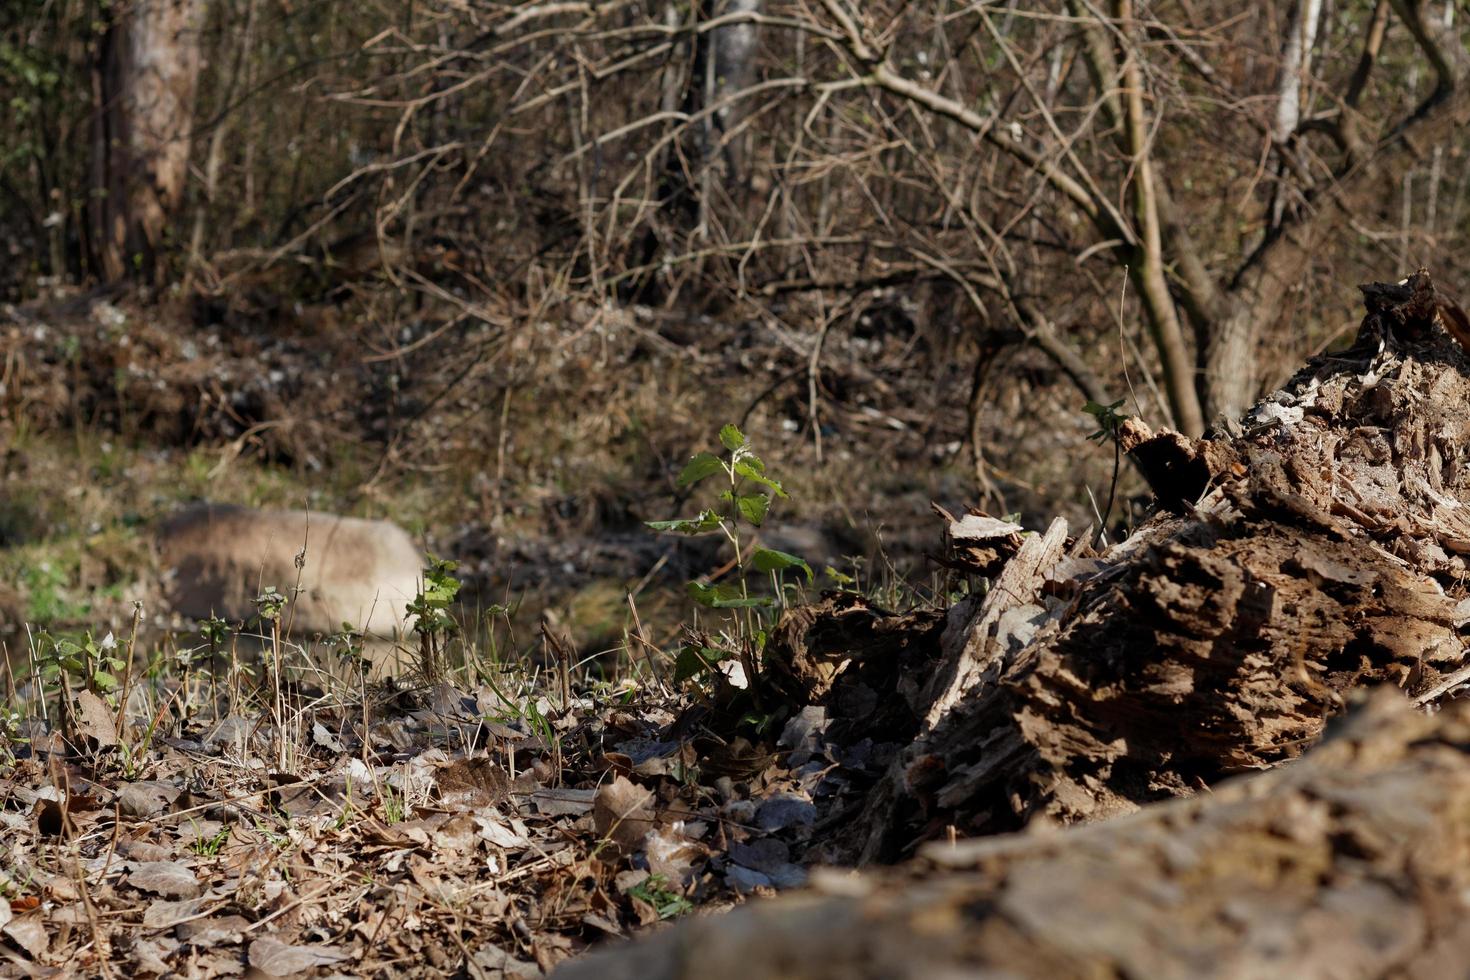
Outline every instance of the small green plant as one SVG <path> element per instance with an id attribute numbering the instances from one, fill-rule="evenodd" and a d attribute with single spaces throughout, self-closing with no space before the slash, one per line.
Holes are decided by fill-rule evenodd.
<path id="1" fill-rule="evenodd" d="M 380 807 L 384 822 L 391 825 L 404 821 L 407 817 L 406 802 L 403 793 L 395 793 L 391 786 L 384 784 L 381 789 Z"/>
<path id="2" fill-rule="evenodd" d="M 206 839 L 201 836 L 195 838 L 192 845 L 192 850 L 197 856 L 206 857 L 215 857 L 228 840 L 231 832 L 230 828 L 227 824 L 211 837 Z"/>
<path id="3" fill-rule="evenodd" d="M 213 616 L 200 623 L 199 630 L 200 637 L 208 647 L 211 657 L 218 655 L 229 635 L 229 624 L 222 618 Z"/>
<path id="4" fill-rule="evenodd" d="M 679 487 L 691 487 L 720 474 L 726 485 L 717 497 L 722 507 L 705 509 L 693 518 L 646 522 L 650 529 L 692 535 L 720 532 L 733 546 L 740 575 L 738 583 L 708 584 L 692 580 L 687 586 L 690 597 L 709 608 L 757 608 L 773 606 L 775 599 L 751 596 L 745 578 L 746 567 L 775 576 L 793 568 L 802 571 L 810 584 L 814 577 L 810 566 L 800 557 L 772 549 L 757 548 L 747 556 L 741 527 L 761 528 L 775 498 L 788 499 L 788 495 L 778 481 L 768 474 L 764 463 L 752 450 L 745 435 L 731 423 L 720 430 L 719 439 L 726 452 L 717 454 L 706 451 L 695 454 L 676 479 Z"/>
<path id="5" fill-rule="evenodd" d="M 1125 400 L 1120 399 L 1108 405 L 1103 405 L 1089 400 L 1083 407 L 1082 411 L 1094 417 L 1099 428 L 1087 438 L 1100 443 L 1110 440 L 1117 441 L 1122 425 L 1131 415 L 1117 410 L 1123 405 Z"/>
<path id="6" fill-rule="evenodd" d="M 0 761 L 11 768 L 17 763 L 16 747 L 30 743 L 21 730 L 22 714 L 12 706 L 0 707 Z"/>
<path id="7" fill-rule="evenodd" d="M 688 899 L 671 888 L 665 876 L 661 874 L 651 874 L 641 882 L 628 890 L 628 895 L 649 904 L 658 915 L 661 921 L 679 917 L 691 911 L 694 906 Z"/>
<path id="8" fill-rule="evenodd" d="M 429 565 L 424 569 L 421 590 L 406 608 L 407 615 L 414 618 L 413 631 L 420 636 L 420 667 L 425 678 L 432 680 L 439 676 L 441 660 L 449 638 L 459 632 L 459 624 L 451 617 L 450 610 L 461 587 L 461 583 L 452 573 L 459 567 L 457 562 L 438 558 L 428 554 Z"/>
<path id="9" fill-rule="evenodd" d="M 285 597 L 273 586 L 267 586 L 259 595 L 252 600 L 252 604 L 256 606 L 258 618 L 263 622 L 277 623 L 280 619 L 286 602 Z"/>
<path id="10" fill-rule="evenodd" d="M 690 535 L 721 533 L 734 549 L 735 579 L 727 582 L 689 581 L 685 587 L 693 601 L 712 610 L 737 610 L 738 634 L 719 646 L 688 643 L 676 666 L 676 680 L 709 673 L 733 654 L 740 659 L 748 677 L 753 673 L 751 652 L 763 649 L 768 626 L 788 600 L 786 574 L 795 570 L 811 585 L 815 575 L 804 558 L 781 551 L 752 545 L 747 532 L 762 527 L 776 499 L 790 499 L 780 482 L 772 475 L 738 427 L 728 423 L 719 432 L 721 453 L 701 452 L 690 459 L 677 478 L 679 487 L 692 487 L 719 476 L 723 485 L 713 505 L 691 518 L 645 522 L 652 530 Z M 751 587 L 752 573 L 768 576 L 772 590 L 770 595 L 756 594 Z"/>
<path id="11" fill-rule="evenodd" d="M 90 632 L 85 633 L 81 643 L 66 637 L 54 637 L 43 630 L 39 635 L 40 642 L 37 659 L 42 680 L 58 679 L 64 682 L 66 676 L 79 678 L 87 689 L 102 696 L 109 696 L 119 688 L 119 682 L 115 672 L 123 667 L 124 663 L 117 655 L 117 646 L 113 634 L 109 633 L 100 641 L 95 641 Z"/>
<path id="12" fill-rule="evenodd" d="M 353 627 L 350 623 L 342 622 L 340 629 L 327 637 L 327 642 L 335 656 L 357 676 L 365 674 L 371 665 L 364 652 L 363 643 L 364 635 L 362 631 Z"/>
<path id="13" fill-rule="evenodd" d="M 1105 534 L 1114 503 L 1121 461 L 1121 431 L 1123 423 L 1130 418 L 1128 414 L 1117 410 L 1125 403 L 1122 398 L 1108 405 L 1103 405 L 1089 400 L 1081 410 L 1095 418 L 1098 428 L 1088 438 L 1099 443 L 1112 441 L 1114 449 L 1114 463 L 1107 504 L 1100 517 L 1100 524 L 1097 532 L 1099 537 Z"/>

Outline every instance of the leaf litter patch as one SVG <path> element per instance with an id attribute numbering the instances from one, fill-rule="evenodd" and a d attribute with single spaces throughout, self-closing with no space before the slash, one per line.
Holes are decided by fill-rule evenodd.
<path id="1" fill-rule="evenodd" d="M 831 683 L 807 684 L 797 678 L 821 675 L 813 651 L 891 621 L 934 626 L 940 614 L 888 615 L 852 595 L 786 614 L 769 650 L 770 682 L 757 693 L 720 681 L 709 698 L 634 689 L 513 705 L 490 687 L 369 690 L 369 710 L 302 685 L 283 687 L 281 701 L 252 714 L 200 711 L 180 719 L 176 697 L 163 717 L 114 728 L 116 713 L 101 698 L 72 696 L 61 721 L 30 720 L 6 742 L 0 801 L 5 860 L 0 875 L 0 976 L 295 976 L 299 975 L 538 976 L 603 938 L 630 936 L 702 909 L 716 909 L 803 885 L 833 826 L 851 817 L 917 721 L 866 695 L 902 662 L 868 664 L 860 648 Z M 763 726 L 752 726 L 747 699 L 765 697 Z M 935 632 L 891 630 L 904 646 Z"/>

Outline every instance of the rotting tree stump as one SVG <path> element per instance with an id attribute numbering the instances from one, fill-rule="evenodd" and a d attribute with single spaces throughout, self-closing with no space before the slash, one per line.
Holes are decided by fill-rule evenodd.
<path id="1" fill-rule="evenodd" d="M 1315 742 L 1352 688 L 1390 683 L 1420 705 L 1436 702 L 1470 677 L 1461 629 L 1470 618 L 1465 581 L 1470 544 L 1470 360 L 1437 323 L 1458 327 L 1462 317 L 1421 271 L 1405 283 L 1364 286 L 1369 308 L 1353 349 L 1314 361 L 1237 424 L 1197 441 L 1127 423 L 1122 440 L 1149 478 L 1163 509 L 1133 536 L 1097 557 L 1078 546 L 992 593 L 944 645 L 955 654 L 941 673 L 965 677 L 924 709 L 930 723 L 885 778 L 853 832 L 855 849 L 867 860 L 891 860 L 944 833 L 968 837 L 1015 830 L 1036 820 L 1067 824 L 1128 812 L 1151 801 L 1190 795 L 1227 777 L 1289 761 Z M 1011 616 L 986 615 L 990 603 L 1003 602 Z"/>

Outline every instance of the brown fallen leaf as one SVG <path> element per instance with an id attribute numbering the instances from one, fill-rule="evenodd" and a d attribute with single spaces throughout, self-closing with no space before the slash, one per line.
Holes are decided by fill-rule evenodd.
<path id="1" fill-rule="evenodd" d="M 179 901 L 157 900 L 151 903 L 144 913 L 143 924 L 147 929 L 161 929 L 170 927 L 193 917 L 206 905 L 206 898 L 192 898 Z"/>
<path id="2" fill-rule="evenodd" d="M 99 748 L 111 747 L 118 744 L 114 711 L 100 696 L 89 690 L 83 689 L 75 697 L 77 726 L 79 733 L 94 740 Z"/>
<path id="3" fill-rule="evenodd" d="M 177 940 L 167 937 L 143 938 L 139 937 L 133 940 L 131 949 L 135 974 L 146 973 L 163 976 L 172 972 L 167 964 L 168 957 L 177 951 L 179 944 Z"/>
<path id="4" fill-rule="evenodd" d="M 0 928 L 0 932 L 12 940 L 34 959 L 38 959 L 46 953 L 49 943 L 49 939 L 46 928 L 39 915 L 33 914 L 11 920 Z"/>
<path id="5" fill-rule="evenodd" d="M 708 849 L 697 841 L 690 840 L 670 827 L 654 829 L 645 836 L 644 842 L 650 869 L 654 873 L 679 886 L 687 885 L 693 880 L 695 867 L 702 864 L 709 854 Z"/>
<path id="6" fill-rule="evenodd" d="M 117 804 L 123 815 L 139 818 L 145 818 L 161 813 L 170 807 L 182 794 L 183 788 L 161 780 L 143 780 L 127 784 L 118 791 Z"/>
<path id="7" fill-rule="evenodd" d="M 503 768 L 484 756 L 472 758 L 458 758 L 438 770 L 436 780 L 441 802 L 445 807 L 475 809 L 496 805 L 506 798 L 511 783 Z"/>
<path id="8" fill-rule="evenodd" d="M 129 873 L 129 882 L 133 887 L 169 898 L 194 898 L 203 889 L 193 871 L 177 862 L 156 861 L 139 863 Z"/>
<path id="9" fill-rule="evenodd" d="M 176 933 L 180 939 L 201 947 L 239 944 L 252 923 L 239 914 L 180 923 L 176 928 Z"/>
<path id="10" fill-rule="evenodd" d="M 619 775 L 610 783 L 605 784 L 596 791 L 593 809 L 594 826 L 599 835 L 616 843 L 625 853 L 638 850 L 642 846 L 645 835 L 655 827 L 655 816 L 652 806 L 654 798 L 652 792 Z"/>
<path id="11" fill-rule="evenodd" d="M 541 815 L 550 817 L 579 816 L 591 810 L 598 791 L 580 789 L 543 787 L 534 791 L 530 797 Z"/>
<path id="12" fill-rule="evenodd" d="M 270 976 L 285 977 L 317 967 L 331 965 L 349 959 L 347 954 L 333 948 L 324 946 L 295 946 L 286 944 L 270 936 L 261 936 L 252 942 L 248 951 L 248 960 L 251 966 Z"/>

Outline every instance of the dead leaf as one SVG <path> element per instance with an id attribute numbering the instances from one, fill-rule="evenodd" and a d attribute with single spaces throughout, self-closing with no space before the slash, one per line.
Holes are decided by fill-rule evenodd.
<path id="1" fill-rule="evenodd" d="M 135 974 L 145 972 L 162 976 L 172 973 L 166 961 L 167 957 L 178 950 L 178 941 L 168 937 L 134 939 L 132 946 Z"/>
<path id="2" fill-rule="evenodd" d="M 313 724 L 313 742 L 317 745 L 339 755 L 345 752 L 343 745 L 320 721 Z"/>
<path id="3" fill-rule="evenodd" d="M 541 975 L 540 969 L 534 964 L 517 958 L 496 946 L 486 945 L 475 951 L 472 956 L 474 963 L 486 976 L 495 980 L 505 980 L 510 977 L 516 980 L 533 978 Z"/>
<path id="4" fill-rule="evenodd" d="M 523 832 L 517 830 L 499 814 L 492 810 L 474 814 L 473 819 L 478 829 L 479 836 L 494 846 L 506 849 L 521 849 L 529 846 L 530 842 Z"/>
<path id="5" fill-rule="evenodd" d="M 155 900 L 144 912 L 143 925 L 149 929 L 161 929 L 173 926 L 196 915 L 206 904 L 206 898 L 193 898 L 179 901 Z"/>
<path id="6" fill-rule="evenodd" d="M 30 915 L 12 920 L 2 927 L 0 931 L 10 938 L 34 959 L 38 959 L 46 953 L 49 943 L 47 931 L 39 915 Z"/>
<path id="7" fill-rule="evenodd" d="M 138 863 L 129 873 L 129 884 L 139 889 L 172 898 L 191 898 L 197 896 L 202 889 L 193 871 L 177 862 L 158 861 Z"/>
<path id="8" fill-rule="evenodd" d="M 288 945 L 270 936 L 262 936 L 253 941 L 249 946 L 248 959 L 250 965 L 270 976 L 285 977 L 320 966 L 326 966 L 341 962 L 348 958 L 347 954 L 333 948 L 324 946 L 298 946 Z"/>
<path id="9" fill-rule="evenodd" d="M 114 710 L 100 696 L 89 690 L 83 689 L 75 697 L 77 726 L 79 733 L 94 740 L 99 748 L 113 747 L 118 743 Z"/>
<path id="10" fill-rule="evenodd" d="M 694 868 L 708 856 L 707 848 L 670 828 L 659 828 L 646 833 L 644 844 L 650 869 L 654 874 L 661 875 L 668 881 L 682 886 L 690 883 L 694 876 Z"/>
<path id="11" fill-rule="evenodd" d="M 118 792 L 117 804 L 124 815 L 142 819 L 164 812 L 183 792 L 182 788 L 165 781 L 151 780 L 145 780 L 127 784 Z"/>
<path id="12" fill-rule="evenodd" d="M 251 923 L 241 915 L 230 915 L 182 923 L 177 926 L 176 933 L 180 939 L 201 947 L 209 946 L 232 945 L 240 943 Z"/>
<path id="13" fill-rule="evenodd" d="M 590 790 L 563 788 L 540 788 L 531 793 L 531 799 L 540 814 L 550 817 L 557 817 L 570 815 L 579 816 L 592 810 L 598 790 Z"/>
<path id="14" fill-rule="evenodd" d="M 610 783 L 605 784 L 596 791 L 593 809 L 594 826 L 600 836 L 613 840 L 625 853 L 640 849 L 645 835 L 655 826 L 655 817 L 652 805 L 654 798 L 652 792 L 635 784 L 619 775 Z"/>
<path id="15" fill-rule="evenodd" d="M 441 801 L 447 808 L 479 808 L 493 806 L 504 800 L 509 792 L 510 780 L 503 768 L 484 756 L 469 758 L 459 758 L 440 769 L 435 777 Z"/>

